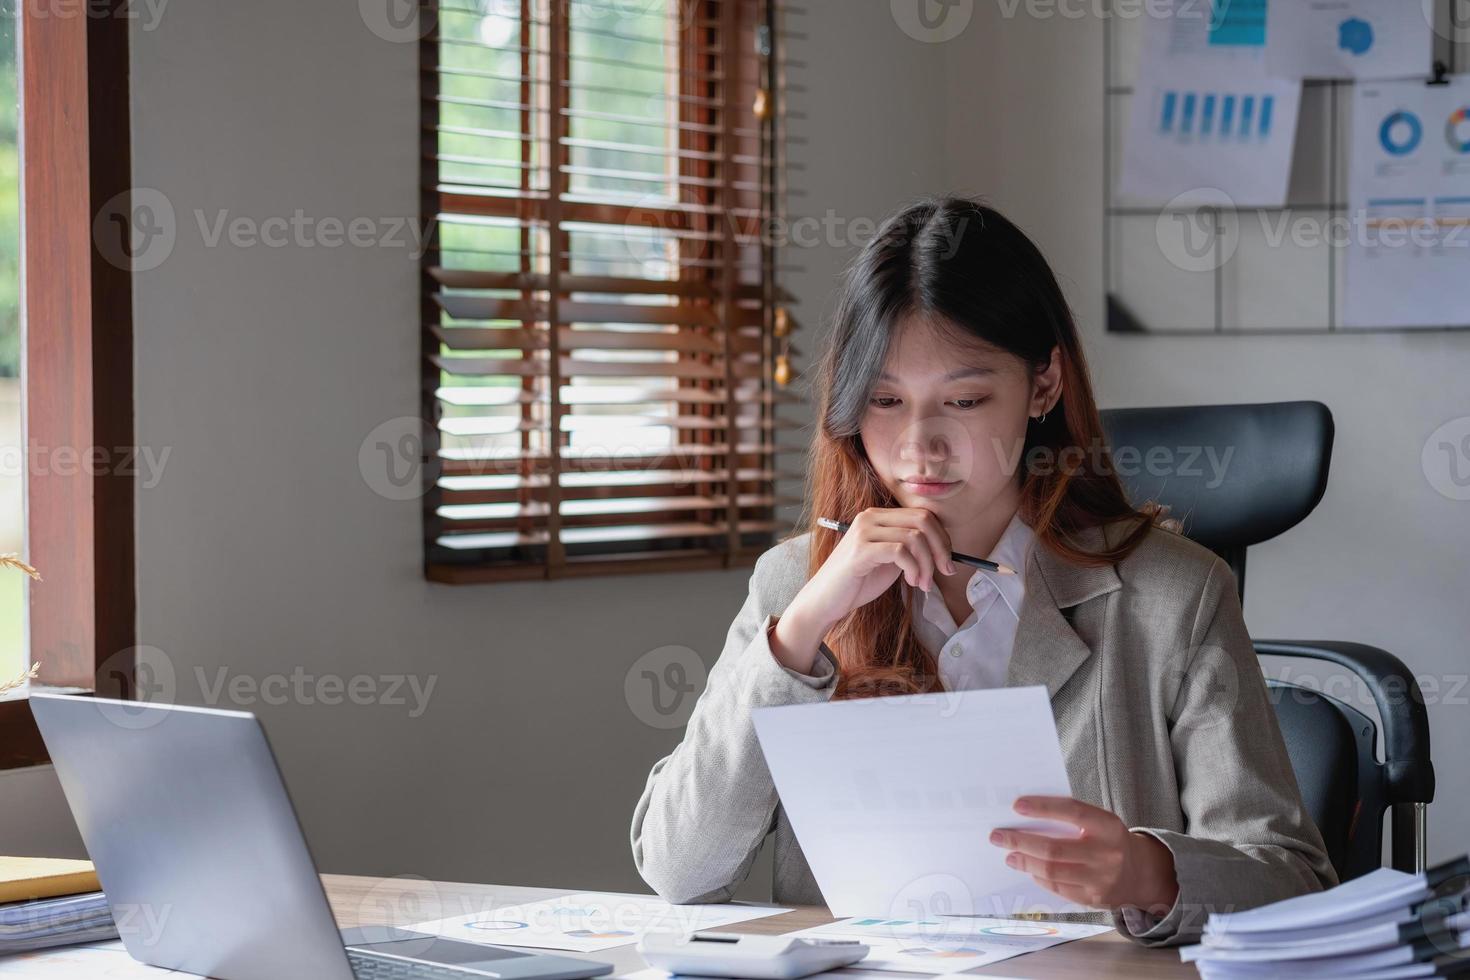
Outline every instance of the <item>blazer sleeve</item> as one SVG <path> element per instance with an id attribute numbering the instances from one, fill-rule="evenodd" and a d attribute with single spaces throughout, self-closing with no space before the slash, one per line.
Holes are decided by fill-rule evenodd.
<path id="1" fill-rule="evenodd" d="M 778 618 L 770 608 L 765 583 L 772 573 L 773 550 L 758 558 L 745 602 L 729 628 L 722 651 L 695 706 L 679 746 L 654 765 L 632 817 L 631 840 L 634 861 L 643 879 L 664 899 L 675 904 L 727 901 L 746 877 L 763 840 L 772 827 L 778 798 L 751 721 L 751 708 L 829 700 L 835 685 L 835 666 L 824 644 L 812 676 L 783 667 L 771 652 L 769 632 Z"/>
<path id="2" fill-rule="evenodd" d="M 1210 912 L 1243 910 L 1338 884 L 1319 831 L 1305 808 L 1254 649 L 1245 626 L 1233 574 L 1223 560 L 1216 558 L 1206 579 L 1195 620 L 1188 662 L 1168 720 L 1186 832 L 1144 827 L 1129 828 L 1156 836 L 1173 854 L 1179 889 L 1175 903 L 1163 917 L 1129 906 L 1112 911 L 1117 928 L 1125 936 L 1149 947 L 1197 942 Z"/>

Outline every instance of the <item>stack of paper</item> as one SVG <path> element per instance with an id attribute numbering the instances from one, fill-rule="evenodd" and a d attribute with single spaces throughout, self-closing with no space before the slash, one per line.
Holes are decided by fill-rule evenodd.
<path id="1" fill-rule="evenodd" d="M 0 905 L 0 955 L 78 943 L 89 943 L 118 937 L 118 932 L 105 895 L 100 892 Z"/>
<path id="2" fill-rule="evenodd" d="M 1180 950 L 1183 961 L 1194 962 L 1204 978 L 1253 978 L 1288 975 L 1296 977 L 1353 977 L 1359 980 L 1394 980 L 1400 978 L 1470 974 L 1470 860 L 1463 856 L 1414 875 L 1383 868 L 1326 891 L 1300 896 L 1239 913 L 1210 915 L 1200 943 Z"/>

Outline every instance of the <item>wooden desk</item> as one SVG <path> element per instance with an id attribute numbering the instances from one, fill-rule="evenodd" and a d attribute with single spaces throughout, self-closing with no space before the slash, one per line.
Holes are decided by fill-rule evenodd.
<path id="1" fill-rule="evenodd" d="M 402 925 L 568 895 L 571 890 L 527 887 L 431 882 L 411 877 L 383 878 L 323 875 L 327 894 L 341 928 L 363 925 Z M 1068 980 L 1161 980 L 1198 977 L 1194 966 L 1180 962 L 1177 948 L 1146 949 L 1111 932 L 972 970 L 971 974 Z M 778 934 L 834 921 L 825 907 L 800 907 L 792 912 L 726 927 L 732 932 Z M 588 954 L 560 951 L 556 954 L 613 963 L 616 977 L 646 968 L 634 946 L 630 945 Z"/>

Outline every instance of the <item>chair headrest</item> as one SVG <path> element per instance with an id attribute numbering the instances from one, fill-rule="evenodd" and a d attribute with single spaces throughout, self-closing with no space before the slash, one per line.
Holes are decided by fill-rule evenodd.
<path id="1" fill-rule="evenodd" d="M 1117 471 L 1134 505 L 1150 500 L 1171 506 L 1169 516 L 1180 519 L 1188 537 L 1215 550 L 1249 546 L 1270 539 L 1299 523 L 1315 508 L 1326 488 L 1335 426 L 1329 409 L 1317 401 L 1114 409 L 1101 412 Z"/>

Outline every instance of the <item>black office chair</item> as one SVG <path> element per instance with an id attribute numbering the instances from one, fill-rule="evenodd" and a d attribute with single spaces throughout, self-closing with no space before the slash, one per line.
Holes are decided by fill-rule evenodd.
<path id="1" fill-rule="evenodd" d="M 1279 403 L 1122 409 L 1101 412 L 1121 479 L 1136 505 L 1150 500 L 1167 505 L 1187 536 L 1212 549 L 1232 566 L 1244 601 L 1246 548 L 1292 528 L 1314 509 L 1325 491 L 1335 428 L 1328 407 L 1316 402 Z M 1384 812 L 1392 808 L 1391 864 L 1410 873 L 1425 868 L 1425 814 L 1435 789 L 1427 714 L 1421 690 L 1407 666 L 1385 650 L 1352 642 L 1257 640 L 1256 654 L 1324 660 L 1345 668 L 1361 679 L 1375 700 L 1384 731 L 1385 760 L 1379 763 L 1375 749 L 1377 724 L 1365 714 L 1335 698 L 1295 684 L 1267 681 L 1280 725 L 1307 808 L 1318 825 L 1339 878 L 1344 882 L 1381 866 Z"/>

